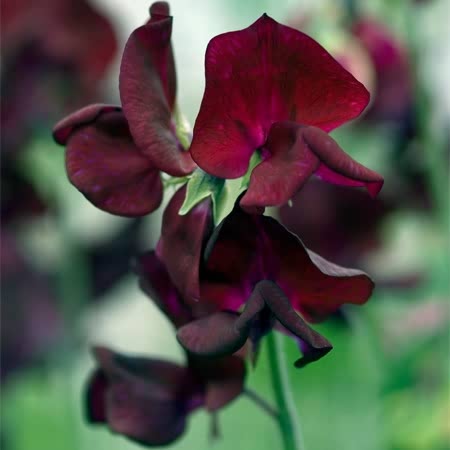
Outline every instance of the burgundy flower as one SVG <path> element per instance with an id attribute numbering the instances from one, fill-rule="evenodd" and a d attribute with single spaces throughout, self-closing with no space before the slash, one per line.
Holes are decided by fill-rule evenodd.
<path id="1" fill-rule="evenodd" d="M 209 44 L 206 54 L 206 88 L 198 117 L 195 124 L 192 144 L 190 150 L 193 158 L 202 169 L 215 176 L 223 178 L 236 178 L 246 174 L 251 156 L 258 150 L 264 160 L 253 170 L 247 194 L 241 199 L 241 205 L 251 211 L 261 210 L 261 206 L 278 205 L 286 202 L 306 181 L 313 172 L 331 183 L 355 186 L 366 186 L 372 195 L 376 195 L 383 185 L 381 176 L 363 167 L 346 155 L 326 133 L 360 114 L 369 101 L 369 93 L 353 76 L 344 69 L 317 43 L 303 33 L 277 23 L 266 15 L 246 29 L 217 36 Z"/>
<path id="2" fill-rule="evenodd" d="M 110 213 L 127 216 L 138 216 L 148 214 L 160 205 L 162 198 L 162 185 L 160 170 L 176 177 L 189 174 L 195 166 L 188 152 L 184 151 L 176 136 L 172 117 L 175 95 L 175 71 L 170 40 L 173 20 L 168 15 L 168 4 L 161 2 L 152 4 L 150 20 L 132 33 L 126 45 L 122 59 L 120 81 L 119 85 L 123 108 L 107 105 L 90 105 L 64 119 L 55 126 L 54 137 L 57 142 L 67 146 L 66 165 L 69 179 L 94 205 Z"/>
<path id="3" fill-rule="evenodd" d="M 406 112 L 411 108 L 413 92 L 412 75 L 408 52 L 406 48 L 392 33 L 386 26 L 372 18 L 362 18 L 355 21 L 352 26 L 352 32 L 359 40 L 367 51 L 373 63 L 376 76 L 376 91 L 372 105 L 368 113 L 368 117 L 379 119 L 400 121 L 404 119 Z"/>
<path id="4" fill-rule="evenodd" d="M 63 319 L 58 307 L 58 298 L 52 287 L 50 277 L 46 274 L 39 272 L 31 265 L 20 251 L 20 247 L 14 235 L 3 224 L 0 236 L 0 272 L 2 276 L 1 291 L 1 337 L 0 341 L 1 349 L 0 379 L 3 383 L 16 371 L 25 369 L 34 364 L 41 363 L 49 353 L 61 340 L 63 336 Z"/>
<path id="5" fill-rule="evenodd" d="M 115 55 L 117 44 L 114 31 L 109 21 L 85 0 L 38 0 L 32 3 L 21 0 L 6 0 L 1 2 L 2 90 L 3 94 L 1 115 L 2 135 L 2 153 L 16 153 L 25 143 L 37 122 L 47 121 L 51 123 L 59 116 L 97 98 L 98 82 L 104 75 L 105 71 Z"/>
<path id="6" fill-rule="evenodd" d="M 92 423 L 107 423 L 112 431 L 123 435 L 146 446 L 157 446 L 169 444 L 175 440 L 185 431 L 187 415 L 203 405 L 211 413 L 227 404 L 241 392 L 245 372 L 245 368 L 241 359 L 235 356 L 191 364 L 187 367 L 157 359 L 123 356 L 104 348 L 96 347 L 93 352 L 99 366 L 90 379 L 87 392 L 87 420 Z"/>
<path id="7" fill-rule="evenodd" d="M 337 266 L 306 249 L 298 238 L 273 219 L 263 216 L 246 214 L 237 206 L 218 228 L 210 235 L 210 213 L 208 207 L 209 199 L 199 204 L 188 215 L 180 216 L 177 212 L 185 191 L 183 187 L 177 193 L 164 212 L 163 225 L 170 222 L 170 233 L 163 234 L 157 250 L 159 257 L 166 267 L 172 283 L 177 287 L 186 305 L 198 314 L 186 324 L 178 323 L 178 337 L 183 346 L 193 353 L 205 356 L 231 354 L 237 350 L 250 338 L 256 347 L 261 337 L 275 327 L 298 338 L 303 344 L 304 358 L 296 364 L 300 366 L 321 356 L 331 349 L 329 342 L 309 328 L 305 321 L 320 321 L 337 310 L 344 303 L 364 303 L 370 296 L 374 283 L 362 272 Z M 242 315 L 237 312 L 245 305 Z"/>
<path id="8" fill-rule="evenodd" d="M 207 411 L 213 412 L 225 406 L 242 393 L 245 376 L 245 366 L 242 358 L 235 355 L 217 358 L 205 358 L 188 355 L 186 367 L 163 360 L 122 356 L 104 348 L 97 348 L 93 351 L 99 366 L 89 381 L 87 395 L 87 419 L 92 423 L 107 423 L 112 431 L 122 434 L 145 445 L 153 446 L 167 444 L 178 438 L 184 431 L 188 414 L 200 407 L 205 407 Z M 172 322 L 176 328 L 189 323 L 199 316 L 184 303 L 176 288 L 172 283 L 165 267 L 154 252 L 148 252 L 137 259 L 135 269 L 138 275 L 141 287 Z"/>

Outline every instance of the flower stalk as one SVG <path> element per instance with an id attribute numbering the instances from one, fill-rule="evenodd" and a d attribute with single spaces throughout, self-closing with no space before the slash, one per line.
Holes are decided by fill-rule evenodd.
<path id="1" fill-rule="evenodd" d="M 278 410 L 278 421 L 284 446 L 284 450 L 305 450 L 303 439 L 301 434 L 300 423 L 293 399 L 292 392 L 289 381 L 283 345 L 283 338 L 279 333 L 273 332 L 267 336 L 269 359 L 269 366 L 271 374 L 272 385 Z"/>

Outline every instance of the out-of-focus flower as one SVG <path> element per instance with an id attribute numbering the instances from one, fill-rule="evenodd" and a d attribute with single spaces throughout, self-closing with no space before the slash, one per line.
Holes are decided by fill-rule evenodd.
<path id="1" fill-rule="evenodd" d="M 54 121 L 59 115 L 97 97 L 97 83 L 103 76 L 116 51 L 117 45 L 114 31 L 108 20 L 95 9 L 85 0 L 39 0 L 31 3 L 20 0 L 5 0 L 1 4 L 2 95 L 2 153 L 15 153 L 28 137 L 34 126 Z"/>
<path id="2" fill-rule="evenodd" d="M 1 378 L 4 382 L 12 372 L 39 361 L 48 351 L 52 346 L 56 346 L 62 335 L 63 320 L 59 311 L 55 293 L 51 289 L 50 282 L 44 275 L 39 273 L 23 258 L 12 234 L 3 229 L 1 233 L 1 248 L 0 269 L 2 275 L 1 292 Z"/>
<path id="3" fill-rule="evenodd" d="M 351 30 L 367 51 L 372 61 L 375 70 L 376 78 L 375 92 L 371 107 L 368 111 L 367 117 L 380 120 L 400 121 L 404 120 L 405 115 L 412 106 L 413 98 L 413 85 L 412 72 L 407 49 L 393 34 L 385 25 L 370 17 L 362 17 L 353 22 Z"/>
<path id="4" fill-rule="evenodd" d="M 292 205 L 285 205 L 279 210 L 280 220 L 290 231 L 301 237 L 307 246 L 324 257 L 339 261 L 344 264 L 358 264 L 371 251 L 380 245 L 379 227 L 382 221 L 389 213 L 393 211 L 395 206 L 392 200 L 378 197 L 374 202 L 368 202 L 362 192 L 328 185 L 317 180 L 311 180 L 304 187 L 292 200 Z M 306 204 L 308 215 L 302 212 Z"/>
<path id="5" fill-rule="evenodd" d="M 252 171 L 249 188 L 241 201 L 241 206 L 252 212 L 261 212 L 261 207 L 286 203 L 303 185 L 313 173 L 331 183 L 353 186 L 366 186 L 374 197 L 382 187 L 382 177 L 351 159 L 326 132 L 331 130 L 358 116 L 368 103 L 369 95 L 366 89 L 318 44 L 303 33 L 277 23 L 265 14 L 259 20 L 246 29 L 217 36 L 209 43 L 206 55 L 206 87 L 199 114 L 196 121 L 190 150 L 196 163 L 208 173 L 220 178 L 238 178 L 246 173 L 252 155 L 258 150 L 263 160 Z"/>
<path id="6" fill-rule="evenodd" d="M 242 358 L 236 355 L 218 358 L 202 358 L 187 354 L 187 366 L 182 366 L 159 359 L 130 357 L 119 355 L 105 348 L 95 348 L 94 354 L 99 366 L 90 379 L 87 394 L 87 419 L 93 423 L 107 423 L 111 429 L 145 445 L 153 446 L 167 444 L 179 437 L 185 431 L 187 414 L 200 407 L 205 407 L 209 412 L 213 412 L 225 406 L 242 393 L 245 376 L 245 366 Z M 184 302 L 170 279 L 165 267 L 153 251 L 139 257 L 135 265 L 141 287 L 172 322 L 176 328 L 188 323 L 199 317 Z"/>
<path id="7" fill-rule="evenodd" d="M 239 357 L 232 356 L 215 360 L 199 360 L 184 367 L 164 360 L 123 356 L 104 348 L 95 348 L 94 353 L 100 368 L 95 371 L 89 383 L 87 394 L 87 418 L 92 423 L 107 423 L 110 429 L 144 445 L 151 446 L 165 445 L 174 441 L 185 431 L 187 415 L 203 405 L 212 413 L 234 399 L 241 392 L 245 371 L 244 363 Z"/>
<path id="8" fill-rule="evenodd" d="M 210 236 L 210 224 L 209 199 L 198 205 L 185 216 L 177 215 L 185 194 L 185 187 L 177 192 L 165 211 L 163 219 L 162 236 L 157 248 L 157 253 L 166 266 L 172 281 L 179 290 L 186 303 L 195 311 L 200 311 L 200 321 L 195 321 L 183 326 L 178 335 L 180 342 L 190 351 L 196 354 L 211 355 L 233 353 L 250 337 L 257 347 L 258 340 L 275 325 L 304 342 L 305 358 L 313 360 L 313 355 L 331 349 L 331 344 L 308 327 L 305 321 L 321 321 L 334 312 L 344 303 L 363 304 L 369 297 L 374 286 L 369 277 L 362 272 L 337 266 L 306 249 L 298 238 L 273 219 L 265 216 L 246 214 L 238 206 Z M 245 308 L 240 318 L 235 316 L 244 304 Z"/>
<path id="9" fill-rule="evenodd" d="M 123 108 L 107 105 L 91 105 L 74 113 L 57 124 L 54 130 L 55 141 L 63 145 L 67 145 L 66 164 L 69 179 L 94 205 L 110 213 L 126 216 L 140 216 L 150 213 L 160 205 L 162 198 L 162 184 L 160 171 L 176 176 L 183 176 L 191 173 L 195 166 L 188 152 L 184 151 L 177 137 L 172 116 L 175 103 L 176 79 L 171 43 L 172 19 L 169 15 L 168 4 L 157 1 L 150 9 L 151 16 L 148 22 L 134 31 L 127 42 L 122 59 L 119 86 Z"/>

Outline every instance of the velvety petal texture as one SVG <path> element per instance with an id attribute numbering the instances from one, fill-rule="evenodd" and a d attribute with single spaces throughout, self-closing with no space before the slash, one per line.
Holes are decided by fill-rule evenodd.
<path id="1" fill-rule="evenodd" d="M 309 327 L 301 317 L 294 311 L 289 300 L 278 286 L 270 281 L 264 280 L 257 283 L 241 314 L 225 311 L 219 312 L 185 325 L 178 330 L 177 337 L 182 346 L 191 353 L 203 356 L 220 356 L 234 353 L 242 347 L 249 338 L 253 341 L 254 348 L 258 347 L 259 340 L 272 329 L 275 320 L 279 321 L 290 333 L 302 341 L 304 356 L 294 363 L 297 367 L 301 367 L 324 356 L 332 349 L 332 345 L 321 335 Z"/>
<path id="2" fill-rule="evenodd" d="M 87 394 L 87 418 L 94 423 L 106 422 L 112 431 L 122 434 L 135 441 L 148 446 L 158 446 L 168 444 L 178 438 L 185 429 L 187 413 L 194 397 L 201 394 L 201 388 L 190 374 L 188 369 L 166 361 L 123 356 L 104 348 L 99 347 L 94 350 L 94 354 L 100 369 L 95 372 L 89 384 Z"/>
<path id="3" fill-rule="evenodd" d="M 152 212 L 160 205 L 162 198 L 162 184 L 159 172 L 139 150 L 133 141 L 124 115 L 118 107 L 106 105 L 93 105 L 76 112 L 56 125 L 54 132 L 55 139 L 66 146 L 66 167 L 69 181 L 97 207 L 113 214 L 125 216 L 140 216 Z"/>
<path id="4" fill-rule="evenodd" d="M 121 434 L 148 447 L 167 445 L 176 440 L 185 431 L 187 415 L 201 406 L 212 412 L 225 406 L 242 393 L 245 376 L 245 367 L 242 359 L 236 356 L 214 359 L 189 358 L 187 368 L 163 360 L 121 355 L 103 347 L 96 347 L 93 352 L 99 367 L 93 374 L 87 386 L 86 411 L 87 420 L 92 423 L 106 423 L 113 432 Z"/>
<path id="5" fill-rule="evenodd" d="M 302 315 L 305 320 L 312 322 L 321 321 L 334 312 L 344 303 L 363 304 L 370 296 L 374 285 L 370 278 L 363 272 L 338 266 L 307 250 L 298 237 L 291 233 L 275 220 L 269 217 L 245 214 L 237 206 L 232 213 L 214 233 L 211 239 L 213 243 L 208 260 L 201 276 L 202 294 L 202 301 L 215 303 L 219 309 L 228 309 L 236 311 L 249 297 L 255 285 L 262 280 L 271 280 L 279 286 L 289 299 L 293 308 Z M 235 270 L 235 264 L 239 265 L 243 260 L 247 269 L 239 275 Z M 217 283 L 221 289 L 214 288 Z"/>
<path id="6" fill-rule="evenodd" d="M 141 288 L 152 300 L 168 318 L 174 325 L 177 328 L 191 321 L 193 318 L 192 312 L 183 301 L 176 288 L 172 282 L 165 266 L 159 259 L 155 252 L 151 251 L 141 255 L 136 260 L 134 266 L 136 272 L 139 278 L 139 284 Z"/>
<path id="7" fill-rule="evenodd" d="M 328 182 L 340 185 L 356 187 L 365 187 L 371 196 L 375 197 L 381 189 L 383 184 L 383 177 L 375 172 L 363 166 L 354 160 L 340 148 L 338 144 L 327 133 L 316 127 L 298 125 L 293 122 L 278 122 L 272 126 L 267 140 L 263 148 L 265 159 L 252 170 L 249 187 L 239 205 L 249 212 L 257 213 L 264 206 L 281 206 L 294 196 L 304 185 L 313 173 Z"/>
<path id="8" fill-rule="evenodd" d="M 179 211 L 184 201 L 186 194 L 186 185 L 177 191 L 164 211 L 160 240 L 157 247 L 157 255 L 164 263 L 174 284 L 186 302 L 191 305 L 198 303 L 200 298 L 199 277 L 199 269 L 205 241 L 212 227 L 212 221 L 210 200 L 206 199 L 197 205 L 186 215 L 180 215 Z"/>
<path id="9" fill-rule="evenodd" d="M 305 34 L 276 22 L 264 14 L 260 19 L 244 30 L 222 34 L 211 40 L 207 48 L 205 65 L 206 75 L 206 87 L 199 114 L 195 123 L 191 154 L 199 166 L 208 173 L 223 178 L 235 178 L 245 175 L 252 153 L 263 145 L 273 124 L 280 121 L 292 121 L 298 124 L 314 126 L 329 131 L 359 115 L 368 103 L 369 97 L 367 90 L 317 43 Z"/>
<path id="10" fill-rule="evenodd" d="M 193 172 L 195 165 L 188 151 L 184 151 L 176 136 L 172 116 L 175 101 L 176 83 L 175 68 L 171 45 L 172 17 L 162 14 L 168 10 L 168 4 L 158 3 L 150 8 L 151 18 L 146 24 L 136 29 L 129 37 L 123 54 L 120 71 L 119 86 L 122 105 L 129 124 L 131 133 L 137 145 L 157 168 L 173 176 L 183 176 Z"/>

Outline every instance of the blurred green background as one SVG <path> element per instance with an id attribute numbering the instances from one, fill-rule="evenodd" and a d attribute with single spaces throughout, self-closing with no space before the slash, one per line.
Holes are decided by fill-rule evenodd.
<path id="1" fill-rule="evenodd" d="M 355 264 L 373 276 L 378 286 L 368 305 L 345 309 L 341 315 L 317 327 L 334 345 L 334 350 L 320 361 L 301 370 L 292 367 L 289 372 L 307 450 L 450 450 L 449 333 L 450 311 L 449 272 L 449 181 L 450 53 L 449 2 L 400 0 L 348 1 L 203 0 L 170 2 L 174 21 L 173 43 L 177 67 L 179 106 L 193 125 L 204 87 L 204 52 L 209 39 L 220 33 L 246 27 L 265 12 L 278 21 L 296 27 L 313 36 L 344 64 L 349 62 L 376 98 L 385 82 L 389 87 L 385 99 L 364 117 L 332 134 L 350 155 L 385 176 L 386 182 L 378 201 L 364 197 L 342 201 L 349 236 L 343 231 L 335 236 L 330 230 L 343 227 L 339 201 L 326 192 L 316 191 L 312 182 L 302 207 L 279 213 L 289 226 L 294 223 L 292 214 L 311 216 L 311 222 L 297 225 L 304 243 L 340 264 Z M 158 238 L 162 208 L 147 218 L 138 221 L 114 217 L 95 209 L 68 183 L 64 168 L 64 150 L 53 143 L 49 133 L 55 121 L 66 114 L 81 92 L 67 67 L 53 79 L 54 63 L 45 65 L 46 72 L 33 82 L 38 93 L 19 106 L 30 114 L 32 102 L 44 103 L 63 98 L 60 109 L 39 107 L 28 119 L 27 138 L 9 152 L 2 149 L 2 361 L 1 443 L 4 450 L 123 450 L 140 448 L 105 429 L 88 426 L 82 417 L 84 383 L 93 365 L 88 348 L 94 341 L 124 352 L 168 357 L 181 362 L 183 357 L 169 323 L 139 289 L 128 267 L 133 253 L 154 247 Z M 210 419 L 204 411 L 193 414 L 186 434 L 171 449 L 280 449 L 282 444 L 276 424 L 244 396 L 219 413 L 221 438 L 213 441 L 209 431 Z M 149 1 L 90 0 L 92 5 L 113 24 L 119 48 L 94 93 L 85 94 L 87 101 L 119 102 L 117 84 L 121 51 L 130 32 L 146 20 Z M 388 36 L 400 49 L 407 63 L 377 71 L 376 61 L 351 29 L 356 20 L 369 17 L 388 30 Z M 11 63 L 21 52 L 2 48 L 2 115 L 7 101 L 18 104 L 7 81 L 25 73 L 34 74 L 30 60 L 17 66 Z M 256 368 L 250 368 L 249 386 L 269 400 L 273 399 L 264 347 Z M 332 211 L 331 216 L 312 208 L 308 194 Z M 294 360 L 299 350 L 286 338 L 287 360 Z M 14 88 L 26 97 L 30 85 L 25 81 Z M 41 204 L 37 211 L 28 203 L 34 195 Z M 412 88 L 404 95 L 398 94 L 407 82 Z M 23 138 L 25 132 L 19 125 L 16 132 Z M 84 22 L 80 18 L 79 33 L 83 33 Z M 390 72 L 390 84 L 382 77 Z"/>

